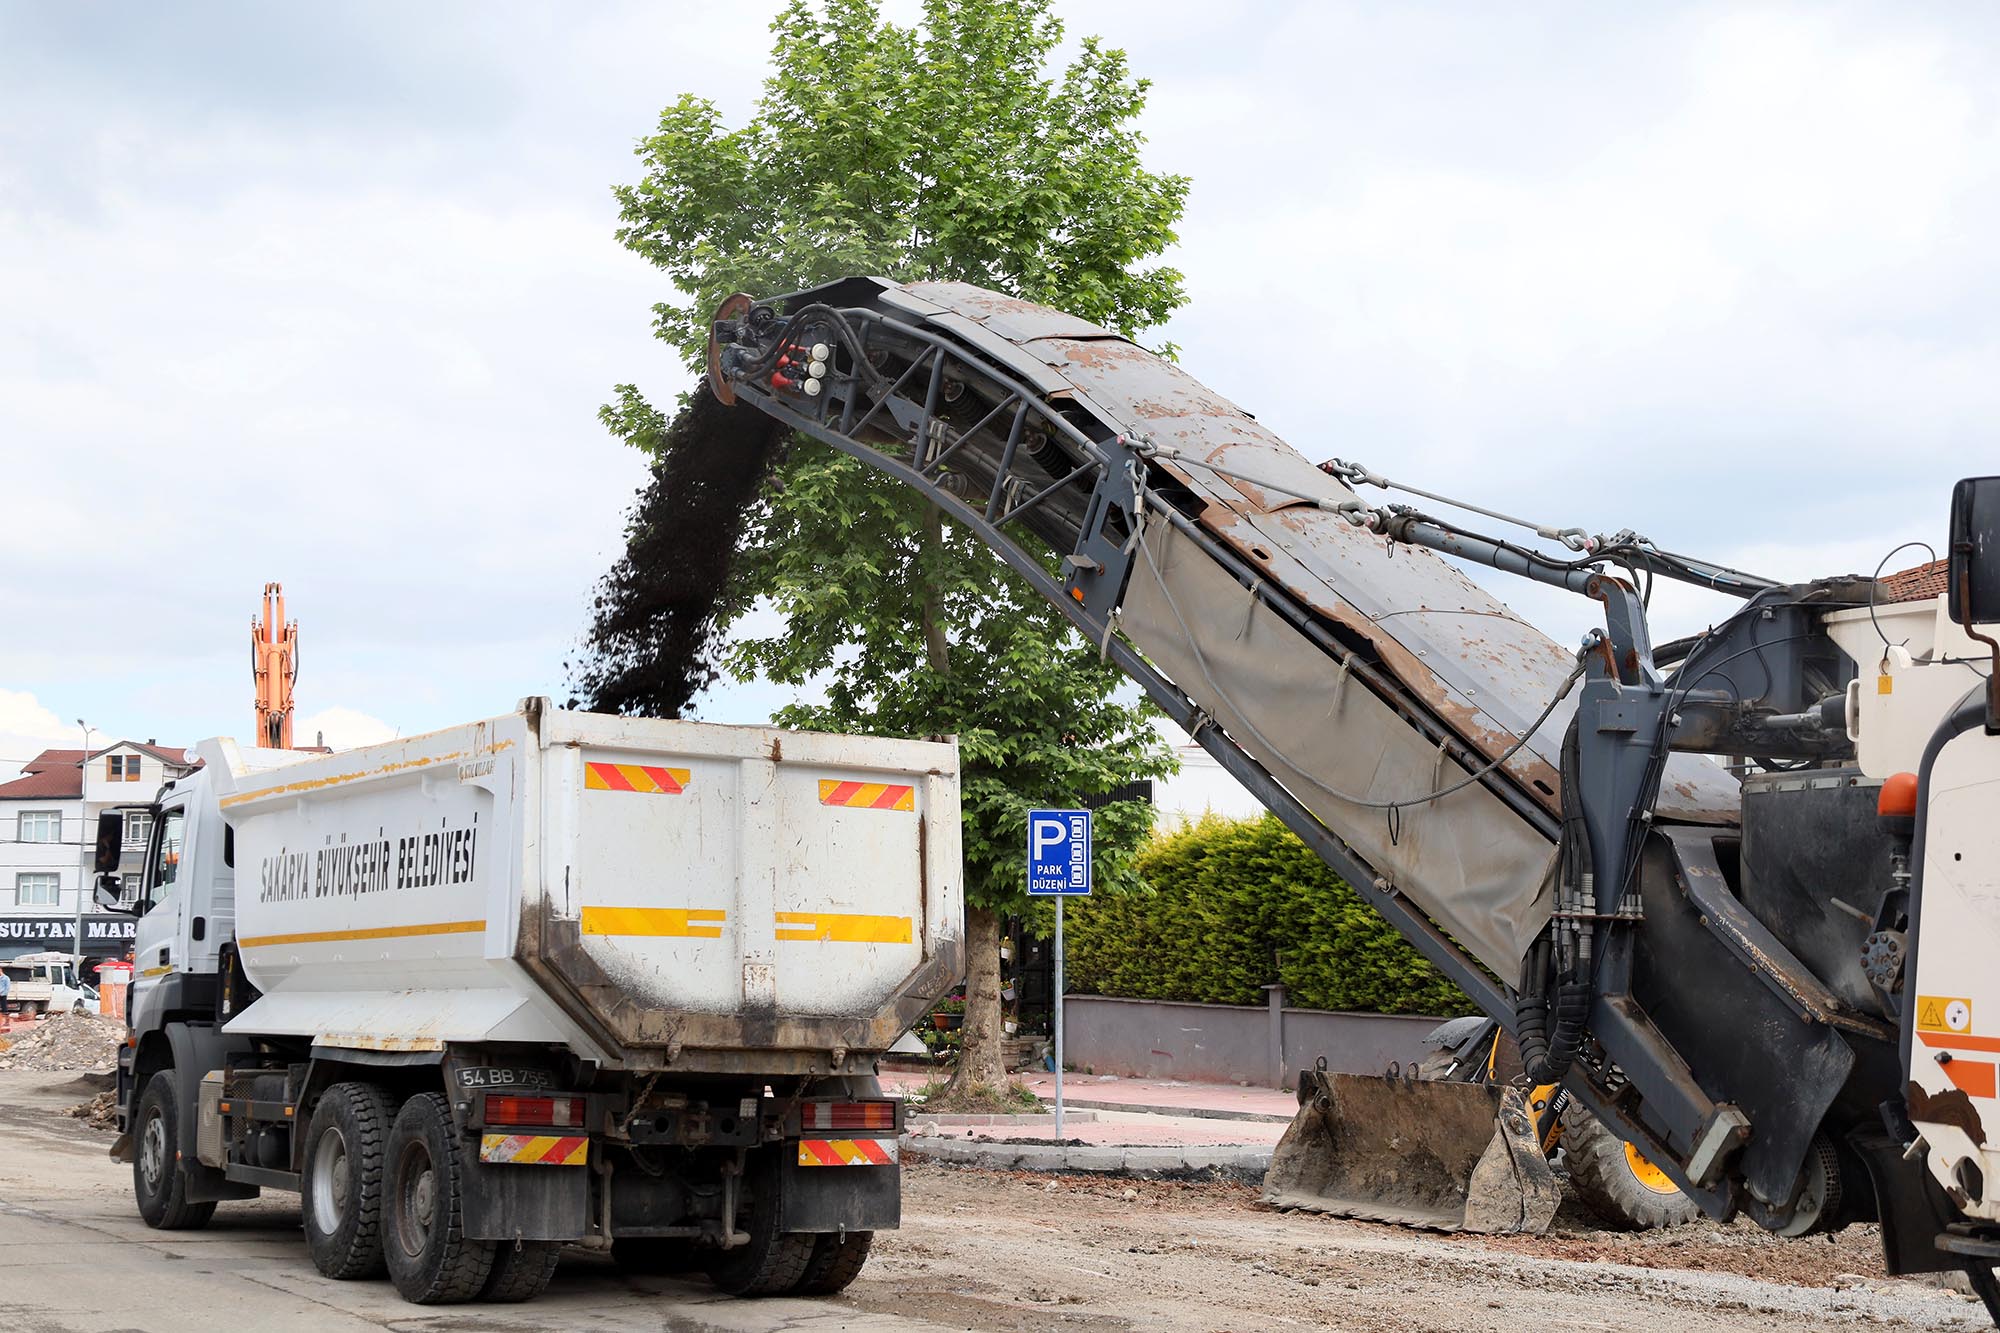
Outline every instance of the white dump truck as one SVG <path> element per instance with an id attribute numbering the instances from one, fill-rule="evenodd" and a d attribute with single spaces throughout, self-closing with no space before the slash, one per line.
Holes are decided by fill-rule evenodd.
<path id="1" fill-rule="evenodd" d="M 954 745 L 568 713 L 531 698 L 507 716 L 329 756 L 203 743 L 199 770 L 161 789 L 139 902 L 129 1040 L 120 1058 L 121 1155 L 131 1158 L 138 1211 L 155 1228 L 201 1227 L 221 1202 L 276 1189 L 300 1192 L 311 1259 L 330 1278 L 388 1277 L 409 1301 L 525 1300 L 544 1289 L 565 1243 L 610 1250 L 622 1265 L 651 1272 L 703 1268 L 721 1289 L 739 1295 L 835 1292 L 860 1271 L 873 1232 L 899 1223 L 901 1107 L 874 1080 L 877 1057 L 962 971 L 958 764 Z"/>

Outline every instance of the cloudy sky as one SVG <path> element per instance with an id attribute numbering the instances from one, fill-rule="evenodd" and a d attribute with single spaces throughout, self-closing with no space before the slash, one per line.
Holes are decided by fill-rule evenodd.
<path id="1" fill-rule="evenodd" d="M 599 429 L 593 411 L 622 380 L 665 399 L 685 385 L 646 327 L 664 280 L 615 244 L 610 184 L 634 177 L 633 141 L 676 94 L 704 94 L 739 123 L 757 94 L 774 2 L 716 5 L 6 5 L 0 20 L 0 762 L 78 739 L 75 717 L 104 733 L 174 743 L 251 729 L 246 634 L 263 582 L 281 579 L 302 629 L 301 735 L 348 745 L 501 711 L 531 692 L 560 696 L 591 580 L 613 557 L 641 464 Z M 1152 165 L 1194 178 L 1178 255 L 1193 301 L 1169 328 L 1190 371 L 1252 410 L 1314 459 L 1340 454 L 1410 482 L 1592 531 L 1633 527 L 1663 543 L 1786 577 L 1870 569 L 1898 541 L 1939 539 L 1952 478 L 1999 470 L 2000 382 L 2000 11 L 1965 5 L 1447 5 L 1074 1 L 1070 25 L 1124 46 L 1155 84 L 1146 121 Z M 1510 585 L 1517 606 L 1567 639 L 1586 624 L 1582 608 Z M 773 692 L 723 690 L 702 711 L 718 721 L 762 720 Z M 1706 618 L 1698 598 L 1662 601 L 1663 636 Z"/>

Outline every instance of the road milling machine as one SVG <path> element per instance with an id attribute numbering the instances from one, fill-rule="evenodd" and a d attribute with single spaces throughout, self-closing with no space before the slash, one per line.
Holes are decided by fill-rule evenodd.
<path id="1" fill-rule="evenodd" d="M 1353 461 L 1309 462 L 1249 414 L 1130 340 L 1062 312 L 965 284 L 854 278 L 775 299 L 730 298 L 711 324 L 709 388 L 906 483 L 1007 562 L 1508 1032 L 1524 1069 L 1519 1085 L 1299 1073 L 1300 1112 L 1276 1154 L 1265 1191 L 1275 1204 L 1489 1232 L 1545 1226 L 1555 1193 L 1522 1092 L 1556 1083 L 1709 1214 L 1792 1236 L 1877 1219 L 1890 1273 L 1963 1268 L 1999 1318 L 1999 1172 L 2000 944 L 2000 703 L 1989 627 L 2000 620 L 2000 477 L 1961 481 L 1952 496 L 1949 561 L 1901 582 L 1848 576 L 1785 584 L 1668 550 L 1641 536 L 1534 523 L 1397 484 Z M 1466 574 L 1478 565 L 1597 601 L 1602 621 L 1574 649 L 1556 645 Z M 1656 579 L 1678 580 L 1736 598 L 1734 611 L 1697 635 L 1653 643 L 1645 607 Z"/>

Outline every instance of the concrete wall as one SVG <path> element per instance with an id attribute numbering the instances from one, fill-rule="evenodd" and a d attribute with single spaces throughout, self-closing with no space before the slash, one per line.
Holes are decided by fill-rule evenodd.
<path id="1" fill-rule="evenodd" d="M 1065 1057 L 1069 1067 L 1132 1077 L 1169 1078 L 1291 1087 L 1295 1070 L 1313 1066 L 1322 1055 L 1334 1072 L 1379 1073 L 1393 1060 L 1408 1065 L 1423 1056 L 1422 1038 L 1443 1019 L 1320 1011 L 1284 1007 L 1281 988 L 1273 988 L 1274 1003 L 1266 1008 L 1204 1004 L 1188 1004 L 1077 995 L 1065 997 Z"/>

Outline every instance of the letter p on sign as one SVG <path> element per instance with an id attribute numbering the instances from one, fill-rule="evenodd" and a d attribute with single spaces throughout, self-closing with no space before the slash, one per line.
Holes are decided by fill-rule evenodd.
<path id="1" fill-rule="evenodd" d="M 1028 820 L 1027 877 L 1030 896 L 1087 896 L 1091 890 L 1091 857 L 1092 827 L 1091 812 L 1084 810 L 1039 810 L 1030 812 Z"/>

